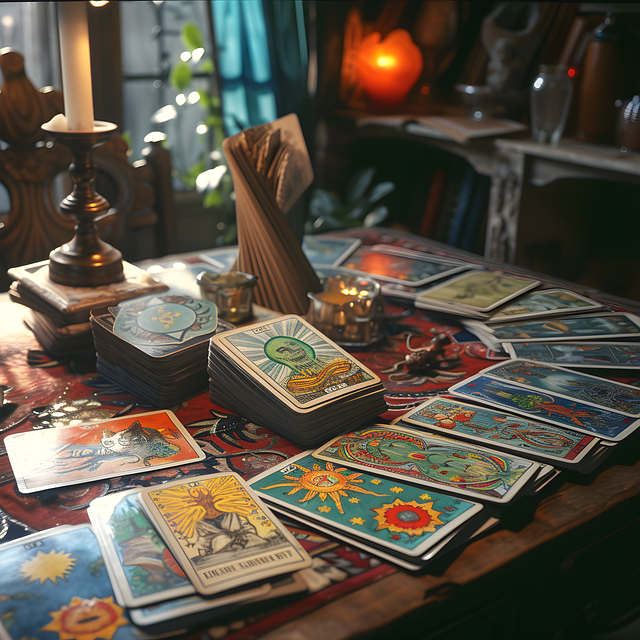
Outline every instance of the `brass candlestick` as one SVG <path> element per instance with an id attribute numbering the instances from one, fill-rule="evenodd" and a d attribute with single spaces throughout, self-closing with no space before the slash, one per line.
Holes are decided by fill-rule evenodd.
<path id="1" fill-rule="evenodd" d="M 56 141 L 70 148 L 74 160 L 69 168 L 73 183 L 73 190 L 60 204 L 61 211 L 77 221 L 74 238 L 69 242 L 53 250 L 49 257 L 49 276 L 52 281 L 65 285 L 76 286 L 98 286 L 122 281 L 124 277 L 121 252 L 99 238 L 95 222 L 109 211 L 110 206 L 107 200 L 95 191 L 94 182 L 97 175 L 97 168 L 93 156 L 93 151 L 107 140 L 116 128 L 115 124 L 104 122 L 96 122 L 93 131 L 81 132 L 63 130 L 55 124 L 55 119 L 42 125 L 42 129 L 52 135 Z"/>

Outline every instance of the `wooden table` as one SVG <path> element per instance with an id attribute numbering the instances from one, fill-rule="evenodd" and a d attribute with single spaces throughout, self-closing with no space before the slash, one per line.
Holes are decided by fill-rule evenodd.
<path id="1" fill-rule="evenodd" d="M 343 640 L 360 637 L 476 638 L 582 638 L 624 616 L 638 604 L 638 579 L 640 575 L 640 485 L 639 438 L 626 439 L 597 471 L 589 475 L 562 473 L 539 497 L 523 499 L 503 514 L 502 526 L 481 539 L 452 552 L 417 575 L 380 565 L 367 580 L 354 578 L 344 582 L 343 589 L 325 590 L 303 599 L 280 604 L 277 610 L 264 609 L 215 621 L 208 637 L 232 639 L 262 637 L 272 640 Z M 18 390 L 8 397 L 21 404 L 14 415 L 0 423 L 0 429 L 33 404 L 24 389 L 50 384 L 61 388 L 77 375 L 64 366 L 28 369 L 24 349 L 38 349 L 36 341 L 20 323 L 21 308 L 9 302 L 4 294 L 0 309 L 3 325 L 3 339 L 0 343 L 0 382 L 13 384 Z M 377 240 L 388 243 L 392 238 L 412 248 L 425 247 L 424 240 L 381 231 L 375 232 Z M 4 536 L 16 516 L 4 502 L 0 504 L 6 510 L 0 521 L 0 536 Z M 371 231 L 361 231 L 367 243 L 373 239 Z M 11 495 L 5 486 L 0 501 Z M 81 511 L 73 517 L 83 519 Z"/>

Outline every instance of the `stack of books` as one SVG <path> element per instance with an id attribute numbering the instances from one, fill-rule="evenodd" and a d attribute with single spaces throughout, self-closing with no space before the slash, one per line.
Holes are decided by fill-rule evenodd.
<path id="1" fill-rule="evenodd" d="M 14 280 L 8 293 L 13 301 L 29 307 L 24 320 L 45 350 L 54 357 L 85 358 L 95 358 L 95 352 L 89 319 L 91 309 L 97 306 L 114 306 L 122 301 L 140 296 L 163 291 L 169 288 L 144 271 L 127 262 L 123 264 L 125 279 L 121 282 L 95 287 L 75 287 L 58 284 L 49 278 L 48 261 L 12 268 L 7 272 Z"/>

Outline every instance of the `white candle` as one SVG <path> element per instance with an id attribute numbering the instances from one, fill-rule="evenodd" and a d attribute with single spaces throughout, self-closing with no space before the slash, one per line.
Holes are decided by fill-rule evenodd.
<path id="1" fill-rule="evenodd" d="M 59 32 L 62 72 L 63 90 L 68 130 L 73 131 L 93 131 L 94 114 L 93 109 L 89 38 L 86 1 L 58 3 Z"/>

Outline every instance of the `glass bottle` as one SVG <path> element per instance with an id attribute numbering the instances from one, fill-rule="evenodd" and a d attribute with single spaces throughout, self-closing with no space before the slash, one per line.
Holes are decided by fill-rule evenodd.
<path id="1" fill-rule="evenodd" d="M 557 145 L 564 130 L 566 123 L 573 93 L 572 81 L 568 74 L 569 68 L 563 65 L 541 65 L 531 88 L 530 97 L 532 138 L 537 142 Z"/>

